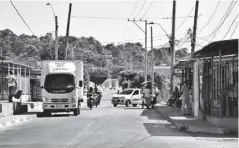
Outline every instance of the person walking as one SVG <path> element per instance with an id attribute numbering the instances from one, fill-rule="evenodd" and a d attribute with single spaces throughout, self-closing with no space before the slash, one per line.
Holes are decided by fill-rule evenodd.
<path id="1" fill-rule="evenodd" d="M 8 98 L 9 102 L 12 102 L 12 98 L 15 92 L 14 88 L 15 90 L 17 86 L 17 83 L 15 75 L 14 77 L 13 71 L 10 71 L 10 75 L 7 76 L 5 82 L 7 81 L 8 83 L 9 97 Z"/>

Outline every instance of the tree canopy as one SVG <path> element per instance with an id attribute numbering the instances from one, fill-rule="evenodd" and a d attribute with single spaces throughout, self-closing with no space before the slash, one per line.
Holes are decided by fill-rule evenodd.
<path id="1" fill-rule="evenodd" d="M 74 47 L 74 52 L 73 60 L 82 60 L 84 63 L 84 67 L 90 74 L 94 66 L 95 67 L 99 67 L 91 73 L 96 73 L 100 72 L 103 76 L 108 76 L 108 73 L 114 78 L 118 77 L 118 74 L 122 75 L 121 71 L 128 71 L 130 67 L 130 54 L 131 56 L 133 69 L 139 71 L 144 69 L 144 49 L 142 43 L 125 43 L 116 45 L 112 43 L 107 44 L 103 45 L 97 40 L 93 37 L 82 37 L 78 38 L 73 36 L 69 36 L 68 53 L 68 58 L 71 59 L 70 56 L 71 51 Z M 21 60 L 25 64 L 32 64 L 32 59 L 37 61 L 42 60 L 54 60 L 54 37 L 52 33 L 47 33 L 44 35 L 39 37 L 23 34 L 18 36 L 8 29 L 0 30 L 0 47 L 4 55 L 10 55 L 13 61 L 14 59 Z M 167 65 L 171 65 L 171 56 L 169 52 L 168 47 L 158 48 L 154 49 L 155 55 L 155 65 L 159 65 L 163 63 Z M 58 38 L 58 59 L 63 61 L 64 57 L 64 51 L 66 47 L 66 39 L 63 35 Z M 176 61 L 189 55 L 186 48 L 181 49 L 176 51 Z M 134 78 L 135 76 L 142 75 L 138 73 L 134 75 L 131 72 L 130 77 Z M 152 52 L 148 52 L 148 56 L 150 56 Z"/>

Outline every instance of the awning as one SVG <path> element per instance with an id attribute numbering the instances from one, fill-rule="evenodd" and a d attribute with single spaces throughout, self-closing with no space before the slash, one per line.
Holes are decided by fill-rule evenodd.
<path id="1" fill-rule="evenodd" d="M 231 40 L 224 40 L 213 42 L 207 45 L 200 50 L 195 52 L 194 55 L 195 58 L 209 57 L 214 56 L 219 56 L 219 49 L 221 49 L 221 54 L 222 56 L 229 55 L 238 54 L 238 39 L 235 39 Z"/>
<path id="2" fill-rule="evenodd" d="M 177 63 L 174 67 L 174 69 L 179 69 L 192 68 L 195 61 L 195 59 L 190 59 L 192 60 L 182 60 Z"/>

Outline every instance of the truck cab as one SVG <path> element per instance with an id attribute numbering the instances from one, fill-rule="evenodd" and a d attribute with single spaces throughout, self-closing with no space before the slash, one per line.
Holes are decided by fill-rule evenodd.
<path id="1" fill-rule="evenodd" d="M 75 116 L 76 116 L 81 113 L 80 112 L 80 103 L 82 99 L 83 101 L 83 62 L 81 61 L 64 61 L 60 60 L 62 61 L 42 61 L 42 66 L 41 85 L 42 93 L 43 109 L 44 113 L 49 115 L 53 112 L 68 112 L 73 111 Z"/>

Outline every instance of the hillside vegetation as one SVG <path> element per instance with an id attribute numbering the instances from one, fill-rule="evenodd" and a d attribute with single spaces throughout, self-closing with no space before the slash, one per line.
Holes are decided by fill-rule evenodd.
<path id="1" fill-rule="evenodd" d="M 69 38 L 68 54 L 73 47 L 74 49 L 74 55 L 73 59 L 84 60 L 84 68 L 98 67 L 102 67 L 103 71 L 112 73 L 117 74 L 123 70 L 128 70 L 130 66 L 130 50 L 131 52 L 134 71 L 135 70 L 143 69 L 144 61 L 144 51 L 142 43 L 126 43 L 118 45 L 111 44 L 103 45 L 97 40 L 93 37 L 85 37 L 77 38 L 71 35 Z M 18 36 L 8 29 L 0 31 L 0 46 L 3 55 L 9 55 L 13 61 L 21 62 L 28 65 L 36 66 L 36 61 L 54 59 L 54 39 L 52 33 L 47 33 L 46 35 L 39 37 L 26 35 L 24 34 Z M 159 65 L 163 63 L 170 66 L 171 60 L 171 56 L 169 52 L 169 48 L 159 48 L 155 50 L 155 66 Z M 58 51 L 59 59 L 63 59 L 64 55 L 65 43 L 65 37 L 61 36 L 59 38 Z M 186 48 L 184 48 L 176 51 L 176 61 L 189 55 Z M 149 56 L 151 54 L 149 51 Z"/>

